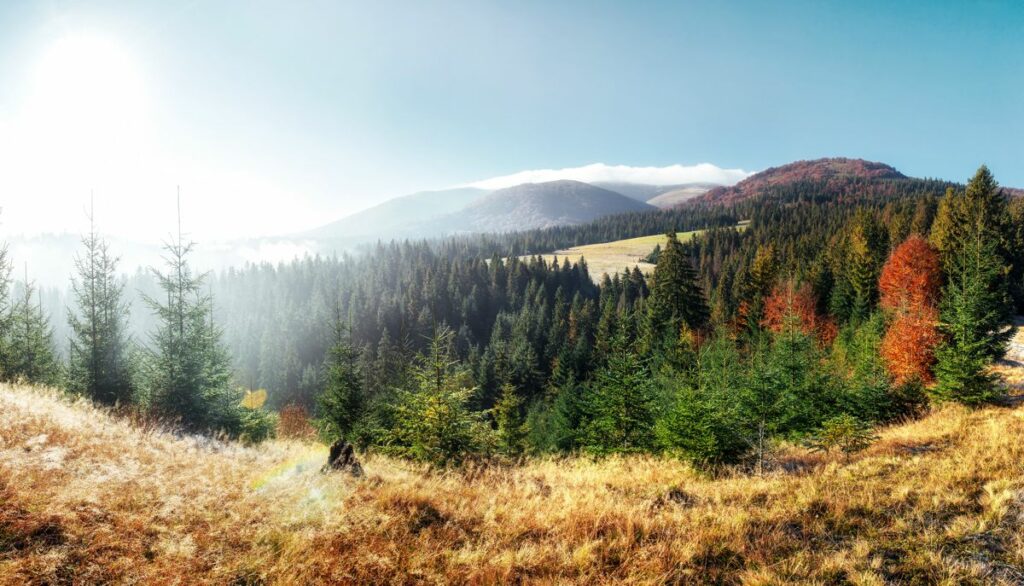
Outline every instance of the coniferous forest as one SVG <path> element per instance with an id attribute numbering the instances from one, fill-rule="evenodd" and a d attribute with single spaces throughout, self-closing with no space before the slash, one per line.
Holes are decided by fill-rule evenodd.
<path id="1" fill-rule="evenodd" d="M 733 203 L 697 202 L 668 211 L 610 216 L 589 224 L 517 233 L 378 243 L 348 255 L 310 257 L 279 265 L 251 265 L 214 274 L 198 273 L 190 263 L 191 243 L 179 234 L 166 247 L 166 265 L 126 279 L 118 274 L 117 256 L 94 229 L 84 237 L 69 283 L 67 315 L 45 315 L 31 283 L 15 282 L 10 260 L 0 252 L 0 371 L 4 380 L 56 385 L 97 402 L 135 411 L 192 431 L 222 433 L 255 443 L 276 433 L 278 413 L 312 419 L 324 440 L 346 439 L 360 448 L 448 466 L 469 460 L 555 453 L 665 453 L 708 467 L 739 463 L 759 471 L 779 439 L 854 448 L 878 424 L 914 417 L 930 403 L 953 401 L 975 406 L 1001 397 L 1000 381 L 987 368 L 1004 354 L 1014 316 L 1024 308 L 1024 200 L 1007 197 L 984 166 L 964 186 L 925 179 L 834 185 L 794 182 Z M 657 266 L 649 276 L 635 269 L 594 281 L 585 261 L 545 260 L 540 255 L 559 248 L 666 232 L 669 240 L 651 255 Z M 52 320 L 68 320 L 71 340 L 54 340 Z M 674 233 L 702 229 L 696 237 L 681 243 Z"/>

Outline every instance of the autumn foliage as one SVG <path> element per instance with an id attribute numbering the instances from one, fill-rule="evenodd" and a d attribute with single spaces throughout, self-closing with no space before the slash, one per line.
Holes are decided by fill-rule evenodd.
<path id="1" fill-rule="evenodd" d="M 824 344 L 828 344 L 836 338 L 837 330 L 834 321 L 819 314 L 817 310 L 815 297 L 807 284 L 796 286 L 791 282 L 776 286 L 770 295 L 765 299 L 764 314 L 761 325 L 774 332 L 781 331 L 785 323 L 787 316 L 794 316 L 801 330 L 806 334 L 814 337 Z"/>
<path id="2" fill-rule="evenodd" d="M 941 281 L 941 267 L 937 251 L 921 237 L 912 236 L 894 250 L 882 271 L 879 283 L 881 306 L 893 313 L 893 320 L 882 342 L 881 354 L 895 383 L 902 384 L 916 380 L 929 385 L 933 381 L 932 368 L 935 361 L 935 350 L 941 342 L 941 335 L 938 330 L 938 314 L 937 305 Z"/>
<path id="3" fill-rule="evenodd" d="M 279 437 L 291 439 L 313 439 L 317 436 L 316 431 L 305 408 L 299 405 L 292 404 L 282 408 L 279 413 L 278 426 L 277 432 Z"/>
<path id="4" fill-rule="evenodd" d="M 936 307 L 941 283 L 941 268 L 938 252 L 925 240 L 918 236 L 911 236 L 894 250 L 883 268 L 879 282 L 880 300 L 882 307 L 890 310 L 913 311 L 920 308 Z"/>

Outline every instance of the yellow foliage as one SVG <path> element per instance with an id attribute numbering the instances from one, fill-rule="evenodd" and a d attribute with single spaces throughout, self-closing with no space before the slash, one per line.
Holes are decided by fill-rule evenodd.
<path id="1" fill-rule="evenodd" d="M 240 404 L 241 407 L 247 408 L 253 410 L 260 409 L 264 404 L 267 398 L 267 391 L 264 389 L 259 389 L 254 391 L 250 390 L 245 390 L 245 395 Z"/>

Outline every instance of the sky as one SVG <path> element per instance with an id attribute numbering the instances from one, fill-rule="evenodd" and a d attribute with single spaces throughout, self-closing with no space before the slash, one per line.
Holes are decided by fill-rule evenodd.
<path id="1" fill-rule="evenodd" d="M 155 241 L 175 230 L 175 194 L 180 185 L 183 223 L 192 237 L 214 241 L 306 230 L 404 193 L 469 184 L 498 186 L 506 176 L 548 178 L 556 169 L 576 169 L 557 176 L 645 177 L 735 180 L 750 172 L 801 159 L 846 155 L 889 163 L 908 175 L 965 181 L 981 163 L 988 164 L 1003 185 L 1024 187 L 1024 3 L 1013 1 L 844 2 L 823 0 L 778 2 L 420 1 L 16 1 L 0 3 L 0 234 L 84 231 L 91 196 L 99 229 L 119 237 Z"/>

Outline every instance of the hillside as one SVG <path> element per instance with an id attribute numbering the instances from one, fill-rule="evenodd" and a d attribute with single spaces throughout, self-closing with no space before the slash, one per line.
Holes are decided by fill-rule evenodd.
<path id="1" fill-rule="evenodd" d="M 561 180 L 541 183 L 529 183 L 494 191 L 469 205 L 465 209 L 417 227 L 420 232 L 435 230 L 445 232 L 504 232 L 584 223 L 608 215 L 627 212 L 654 210 L 653 206 L 632 199 L 621 194 L 578 181 Z"/>
<path id="2" fill-rule="evenodd" d="M 733 186 L 717 187 L 706 192 L 700 200 L 713 202 L 734 202 L 761 195 L 778 187 L 799 184 L 813 185 L 818 194 L 836 197 L 866 190 L 884 191 L 892 182 L 910 179 L 894 168 L 886 164 L 859 159 L 837 158 L 824 158 L 810 161 L 800 161 L 768 169 L 751 176 Z"/>
<path id="3" fill-rule="evenodd" d="M 428 218 L 433 218 L 461 210 L 472 202 L 487 194 L 487 190 L 470 187 L 433 191 L 425 191 L 395 198 L 365 210 L 301 234 L 298 236 L 322 240 L 341 239 L 369 236 L 376 238 L 386 238 L 398 236 L 411 225 L 421 223 Z"/>
<path id="4" fill-rule="evenodd" d="M 638 268 L 645 274 L 652 272 L 655 265 L 643 260 L 658 245 L 664 245 L 667 238 L 663 233 L 654 235 L 638 237 L 609 242 L 578 246 L 560 250 L 551 254 L 539 255 L 547 262 L 561 262 L 566 258 L 573 263 L 579 262 L 581 258 L 586 259 L 589 274 L 595 283 L 600 283 L 605 275 L 612 276 L 617 273 L 622 273 L 624 269 Z M 680 241 L 685 242 L 704 231 L 697 230 L 677 234 Z M 519 258 L 527 260 L 538 255 L 525 255 Z M 738 227 L 743 230 L 745 224 Z"/>
<path id="5" fill-rule="evenodd" d="M 365 479 L 317 473 L 323 448 L 291 441 L 273 441 L 254 448 L 175 436 L 150 427 L 140 428 L 81 403 L 69 403 L 48 391 L 0 385 L 0 584 L 101 583 L 495 583 L 523 582 L 598 583 L 945 583 L 968 584 L 1019 583 L 1024 577 L 1022 478 L 1024 471 L 1024 409 L 991 407 L 974 411 L 950 406 L 912 423 L 885 429 L 872 447 L 848 461 L 787 447 L 767 476 L 726 475 L 717 479 L 700 475 L 677 461 L 648 457 L 536 460 L 516 468 L 484 467 L 441 473 L 383 458 L 367 458 Z"/>

